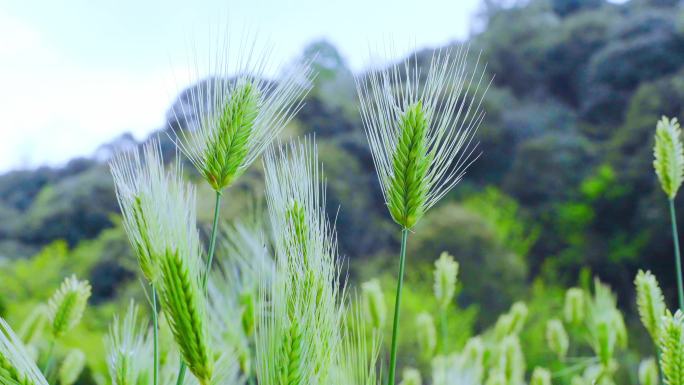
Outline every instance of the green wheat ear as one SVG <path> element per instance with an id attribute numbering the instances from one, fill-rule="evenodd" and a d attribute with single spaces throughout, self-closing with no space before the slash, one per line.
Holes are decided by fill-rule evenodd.
<path id="1" fill-rule="evenodd" d="M 642 385 L 659 385 L 659 371 L 657 362 L 654 358 L 650 357 L 641 361 L 638 368 L 638 373 L 639 383 Z"/>
<path id="2" fill-rule="evenodd" d="M 435 263 L 434 278 L 434 290 L 435 296 L 440 307 L 444 309 L 448 306 L 454 297 L 459 267 L 459 263 L 455 261 L 453 257 L 446 252 L 442 252 L 439 258 Z"/>
<path id="3" fill-rule="evenodd" d="M 46 304 L 41 304 L 36 306 L 22 324 L 19 330 L 19 335 L 22 341 L 23 341 L 28 345 L 34 344 L 40 340 L 48 324 L 49 320 L 48 313 L 49 309 Z"/>
<path id="4" fill-rule="evenodd" d="M 684 152 L 681 140 L 681 131 L 680 126 L 676 118 L 670 119 L 664 116 L 657 123 L 655 138 L 654 153 L 654 160 L 653 164 L 662 188 L 670 199 L 674 199 L 684 179 Z"/>
<path id="5" fill-rule="evenodd" d="M 569 338 L 565 329 L 561 321 L 555 318 L 548 321 L 546 327 L 546 339 L 550 350 L 555 353 L 560 360 L 564 359 L 567 353 L 569 346 Z"/>
<path id="6" fill-rule="evenodd" d="M 4 319 L 0 318 L 0 384 L 7 385 L 48 385 L 48 383 L 29 355 L 25 347 Z"/>
<path id="7" fill-rule="evenodd" d="M 565 296 L 563 312 L 565 320 L 568 324 L 578 325 L 584 321 L 586 313 L 585 309 L 586 305 L 586 300 L 584 291 L 579 288 L 569 288 L 566 292 Z"/>
<path id="8" fill-rule="evenodd" d="M 437 343 L 437 334 L 433 318 L 428 312 L 421 312 L 416 317 L 416 323 L 417 337 L 425 357 L 432 357 L 435 351 Z"/>
<path id="9" fill-rule="evenodd" d="M 422 385 L 422 378 L 419 370 L 415 368 L 409 367 L 405 367 L 402 372 L 402 379 L 399 385 Z"/>
<path id="10" fill-rule="evenodd" d="M 392 161 L 393 167 L 393 173 L 389 182 L 388 197 L 388 207 L 392 217 L 396 222 L 405 228 L 412 228 L 425 212 L 429 187 L 427 176 L 432 159 L 429 153 L 427 140 L 428 122 L 421 100 L 406 109 L 401 116 L 399 122 L 400 135 L 396 147 Z"/>
<path id="11" fill-rule="evenodd" d="M 204 156 L 205 160 L 200 171 L 214 190 L 219 191 L 229 185 L 244 170 L 240 168 L 248 153 L 250 139 L 258 113 L 260 101 L 260 94 L 258 88 L 253 82 L 247 80 L 233 89 L 227 102 L 223 107 L 217 119 L 217 127 L 207 144 Z"/>
<path id="12" fill-rule="evenodd" d="M 58 290 L 51 298 L 48 303 L 49 310 L 48 314 L 52 327 L 52 333 L 55 338 L 59 338 L 72 329 L 79 323 L 87 304 L 87 301 L 91 294 L 91 289 L 90 284 L 86 281 L 78 281 L 74 275 L 65 279 Z"/>
<path id="13" fill-rule="evenodd" d="M 532 374 L 530 381 L 530 385 L 552 385 L 551 378 L 551 373 L 548 369 L 540 367 L 535 367 Z"/>
<path id="14" fill-rule="evenodd" d="M 361 293 L 364 305 L 364 311 L 366 315 L 366 318 L 374 330 L 380 330 L 384 327 L 387 317 L 387 310 L 384 295 L 378 279 L 372 279 L 361 284 Z"/>
<path id="15" fill-rule="evenodd" d="M 85 367 L 86 361 L 86 356 L 80 349 L 71 349 L 61 363 L 59 370 L 59 381 L 60 385 L 73 385 L 79 377 Z"/>
<path id="16" fill-rule="evenodd" d="M 637 305 L 639 314 L 642 322 L 654 341 L 658 341 L 658 334 L 660 330 L 660 325 L 666 309 L 662 292 L 655 277 L 648 271 L 639 270 L 634 282 L 636 287 L 637 297 Z"/>
<path id="17" fill-rule="evenodd" d="M 661 327 L 659 344 L 661 356 L 660 357 L 660 362 L 664 378 L 668 385 L 684 385 L 684 325 L 682 321 L 683 315 L 680 310 L 673 316 L 668 312 L 663 318 Z"/>

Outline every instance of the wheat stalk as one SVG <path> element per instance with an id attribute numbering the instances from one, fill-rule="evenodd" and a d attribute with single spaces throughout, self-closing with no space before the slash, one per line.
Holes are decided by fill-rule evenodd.
<path id="1" fill-rule="evenodd" d="M 408 233 L 429 209 L 433 206 L 461 180 L 468 166 L 476 159 L 474 135 L 484 116 L 482 105 L 483 91 L 478 98 L 472 96 L 485 81 L 484 70 L 469 72 L 466 63 L 467 49 L 461 46 L 454 51 L 450 49 L 436 51 L 431 58 L 427 73 L 423 74 L 418 68 L 417 57 L 391 66 L 385 70 L 373 71 L 365 78 L 356 78 L 361 114 L 385 202 L 394 221 L 402 227 L 399 272 L 396 294 L 390 356 L 389 383 L 393 384 L 395 379 L 397 339 L 399 324 L 399 306 L 401 299 Z"/>

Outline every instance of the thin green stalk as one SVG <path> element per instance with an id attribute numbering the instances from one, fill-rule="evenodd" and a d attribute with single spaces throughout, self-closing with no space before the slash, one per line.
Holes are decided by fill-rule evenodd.
<path id="1" fill-rule="evenodd" d="M 53 353 L 55 345 L 55 340 L 56 339 L 52 338 L 49 344 L 48 351 L 48 357 L 46 365 L 43 371 L 44 375 L 47 379 L 50 373 L 54 364 L 54 358 Z"/>
<path id="2" fill-rule="evenodd" d="M 182 385 L 183 383 L 187 367 L 186 367 L 185 363 L 181 358 L 181 365 L 179 369 L 178 377 L 176 383 L 176 385 Z"/>
<path id="3" fill-rule="evenodd" d="M 679 304 L 679 309 L 684 309 L 684 286 L 682 280 L 682 275 L 681 260 L 679 244 L 675 210 L 674 199 L 670 199 L 669 201 L 671 221 L 675 252 L 675 258 L 677 273 L 677 281 Z"/>
<path id="4" fill-rule="evenodd" d="M 209 273 L 213 262 L 217 232 L 219 216 L 220 212 L 221 192 L 216 190 L 215 205 L 210 242 L 206 268 L 202 280 L 202 287 L 206 292 L 208 284 Z M 186 364 L 181 357 L 181 360 L 176 385 L 182 385 L 184 380 L 186 369 Z"/>
<path id="5" fill-rule="evenodd" d="M 157 297 L 156 288 L 152 285 L 152 307 L 153 329 L 153 355 L 154 353 L 153 362 L 153 385 L 158 385 L 159 361 L 158 338 L 158 325 L 157 302 Z"/>
<path id="6" fill-rule="evenodd" d="M 406 252 L 406 244 L 409 230 L 406 228 L 402 228 L 401 246 L 400 257 L 399 274 L 396 292 L 395 307 L 394 311 L 392 335 L 390 362 L 388 384 L 393 385 L 395 382 L 396 356 L 397 350 L 398 328 L 399 324 L 399 313 L 404 272 Z"/>
<path id="7" fill-rule="evenodd" d="M 442 354 L 446 354 L 448 344 L 447 340 L 448 336 L 447 327 L 447 312 L 445 308 L 441 308 L 443 309 L 440 309 L 441 339 L 442 342 L 441 347 L 441 352 Z"/>
<path id="8" fill-rule="evenodd" d="M 202 286 L 205 290 L 207 289 L 209 273 L 212 265 L 215 248 L 216 238 L 218 225 L 218 221 L 220 212 L 221 192 L 216 190 L 215 207 L 212 228 L 210 240 L 209 250 L 206 268 L 202 281 Z"/>

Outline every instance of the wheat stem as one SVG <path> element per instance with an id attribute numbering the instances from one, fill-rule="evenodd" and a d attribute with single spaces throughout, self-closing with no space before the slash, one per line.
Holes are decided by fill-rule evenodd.
<path id="1" fill-rule="evenodd" d="M 677 274 L 677 281 L 679 304 L 679 309 L 684 309 L 684 286 L 682 280 L 682 275 L 681 260 L 677 226 L 674 202 L 674 199 L 670 199 L 669 202 L 672 227 L 673 238 L 675 251 L 675 258 Z"/>
<path id="2" fill-rule="evenodd" d="M 153 330 L 153 385 L 158 385 L 159 363 L 158 336 L 158 325 L 157 302 L 157 295 L 156 288 L 152 284 L 152 308 Z"/>
<path id="3" fill-rule="evenodd" d="M 403 284 L 406 250 L 406 246 L 409 230 L 405 226 L 402 230 L 400 257 L 399 274 L 396 292 L 395 307 L 394 312 L 392 334 L 391 350 L 388 383 L 389 385 L 393 385 L 395 382 L 396 358 L 397 350 L 398 328 L 399 320 L 399 311 Z"/>
<path id="4" fill-rule="evenodd" d="M 218 189 L 215 196 L 215 207 L 211 234 L 210 241 L 207 263 L 202 282 L 202 286 L 206 293 L 207 287 L 209 274 L 212 265 L 215 248 L 219 215 L 220 211 L 221 193 Z"/>
<path id="5" fill-rule="evenodd" d="M 182 385 L 183 383 L 187 367 L 185 363 L 181 357 L 181 360 L 177 378 L 176 385 Z"/>
<path id="6" fill-rule="evenodd" d="M 47 362 L 43 372 L 45 377 L 48 378 L 49 375 L 52 368 L 54 364 L 54 358 L 53 354 L 55 345 L 55 338 L 52 338 L 49 344 L 47 357 L 48 356 Z"/>

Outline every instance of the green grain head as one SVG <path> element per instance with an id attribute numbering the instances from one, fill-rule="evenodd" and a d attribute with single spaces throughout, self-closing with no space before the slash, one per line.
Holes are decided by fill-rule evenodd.
<path id="1" fill-rule="evenodd" d="M 7 385 L 48 385 L 48 382 L 30 357 L 28 352 L 24 345 L 4 319 L 0 318 L 0 384 Z"/>
<path id="2" fill-rule="evenodd" d="M 658 385 L 660 381 L 660 377 L 659 372 L 658 365 L 655 359 L 650 357 L 645 359 L 640 362 L 638 370 L 639 384 L 642 385 Z"/>
<path id="3" fill-rule="evenodd" d="M 658 122 L 656 128 L 653 165 L 661 186 L 669 199 L 674 199 L 681 184 L 684 177 L 684 152 L 681 140 L 681 131 L 680 126 L 676 118 L 670 119 L 664 116 Z"/>
<path id="4" fill-rule="evenodd" d="M 65 279 L 58 290 L 53 294 L 48 303 L 48 315 L 51 325 L 52 334 L 55 338 L 59 338 L 72 329 L 80 322 L 86 307 L 88 299 L 91 294 L 91 288 L 88 281 L 79 281 L 74 275 Z"/>
<path id="5" fill-rule="evenodd" d="M 421 312 L 416 317 L 416 329 L 418 342 L 421 347 L 423 356 L 426 357 L 432 357 L 435 351 L 437 343 L 437 335 L 433 317 L 428 312 Z"/>
<path id="6" fill-rule="evenodd" d="M 29 345 L 37 343 L 42 338 L 43 334 L 49 323 L 49 315 L 48 317 L 49 310 L 48 306 L 44 304 L 40 304 L 35 307 L 23 322 L 19 331 L 19 335 L 21 339 L 25 344 Z"/>
<path id="7" fill-rule="evenodd" d="M 442 252 L 439 258 L 435 263 L 434 278 L 434 294 L 441 309 L 446 309 L 452 301 L 455 294 L 457 278 L 459 268 L 459 264 L 455 261 L 453 257 L 446 252 Z"/>
<path id="8" fill-rule="evenodd" d="M 556 354 L 559 360 L 563 360 L 567 353 L 569 346 L 569 338 L 562 322 L 558 319 L 555 318 L 548 321 L 546 325 L 546 339 L 549 349 Z"/>
<path id="9" fill-rule="evenodd" d="M 402 379 L 399 385 L 422 385 L 422 377 L 419 370 L 415 368 L 409 367 L 405 367 L 402 372 Z"/>
<path id="10" fill-rule="evenodd" d="M 80 349 L 70 349 L 66 356 L 62 361 L 58 371 L 59 385 L 73 385 L 80 376 L 84 369 L 86 364 L 86 356 Z"/>
<path id="11" fill-rule="evenodd" d="M 663 294 L 655 277 L 648 271 L 639 270 L 634 282 L 636 287 L 637 305 L 638 312 L 642 323 L 649 333 L 652 339 L 657 342 L 659 339 L 658 333 L 660 330 L 660 325 L 666 310 Z"/>
<path id="12" fill-rule="evenodd" d="M 658 345 L 660 350 L 660 364 L 665 382 L 669 385 L 684 385 L 684 321 L 683 323 L 684 314 L 678 310 L 674 316 L 668 312 L 663 317 L 659 334 L 660 340 Z"/>
<path id="13" fill-rule="evenodd" d="M 203 162 L 200 171 L 214 190 L 219 191 L 231 184 L 240 174 L 243 170 L 242 166 L 248 154 L 252 134 L 260 105 L 260 93 L 256 84 L 249 80 L 245 79 L 232 89 L 229 96 L 219 112 L 216 121 L 217 127 L 212 133 L 206 145 Z"/>
<path id="14" fill-rule="evenodd" d="M 583 290 L 579 288 L 570 288 L 566 291 L 563 311 L 564 317 L 566 322 L 573 325 L 579 325 L 584 321 L 586 313 L 585 306 L 586 308 L 586 303 L 585 294 Z"/>
<path id="15" fill-rule="evenodd" d="M 152 364 L 152 342 L 148 332 L 148 324 L 141 319 L 137 306 L 132 301 L 123 319 L 115 316 L 109 329 L 109 333 L 105 339 L 105 345 L 107 349 L 107 361 L 110 378 L 113 385 L 138 385 L 144 383 Z"/>
<path id="16" fill-rule="evenodd" d="M 359 97 L 361 114 L 373 159 L 387 207 L 393 220 L 405 229 L 413 228 L 423 215 L 453 188 L 463 177 L 467 168 L 477 157 L 474 136 L 484 116 L 482 101 L 484 94 L 475 91 L 486 82 L 484 72 L 476 65 L 472 72 L 468 69 L 467 48 L 463 47 L 436 51 L 427 66 L 427 71 L 422 71 L 416 57 L 410 58 L 383 69 L 370 71 L 368 75 L 357 78 L 357 90 Z"/>
<path id="17" fill-rule="evenodd" d="M 502 315 L 498 318 L 494 328 L 494 333 L 497 339 L 500 340 L 507 336 L 519 334 L 523 327 L 527 319 L 528 313 L 528 309 L 524 302 L 519 301 L 513 304 L 508 312 Z"/>
<path id="18" fill-rule="evenodd" d="M 429 188 L 427 176 L 432 159 L 429 153 L 427 133 L 428 129 L 428 121 L 421 101 L 407 107 L 400 117 L 398 123 L 400 134 L 392 159 L 393 169 L 392 177 L 389 182 L 388 195 L 388 207 L 393 220 L 405 228 L 412 228 L 424 214 L 426 207 Z"/>
<path id="19" fill-rule="evenodd" d="M 387 316 L 387 310 L 384 295 L 379 280 L 375 279 L 372 279 L 361 284 L 361 290 L 366 318 L 373 329 L 380 330 L 384 327 Z"/>
<path id="20" fill-rule="evenodd" d="M 551 373 L 548 369 L 540 367 L 535 367 L 532 373 L 530 381 L 530 385 L 552 385 L 551 377 Z"/>

